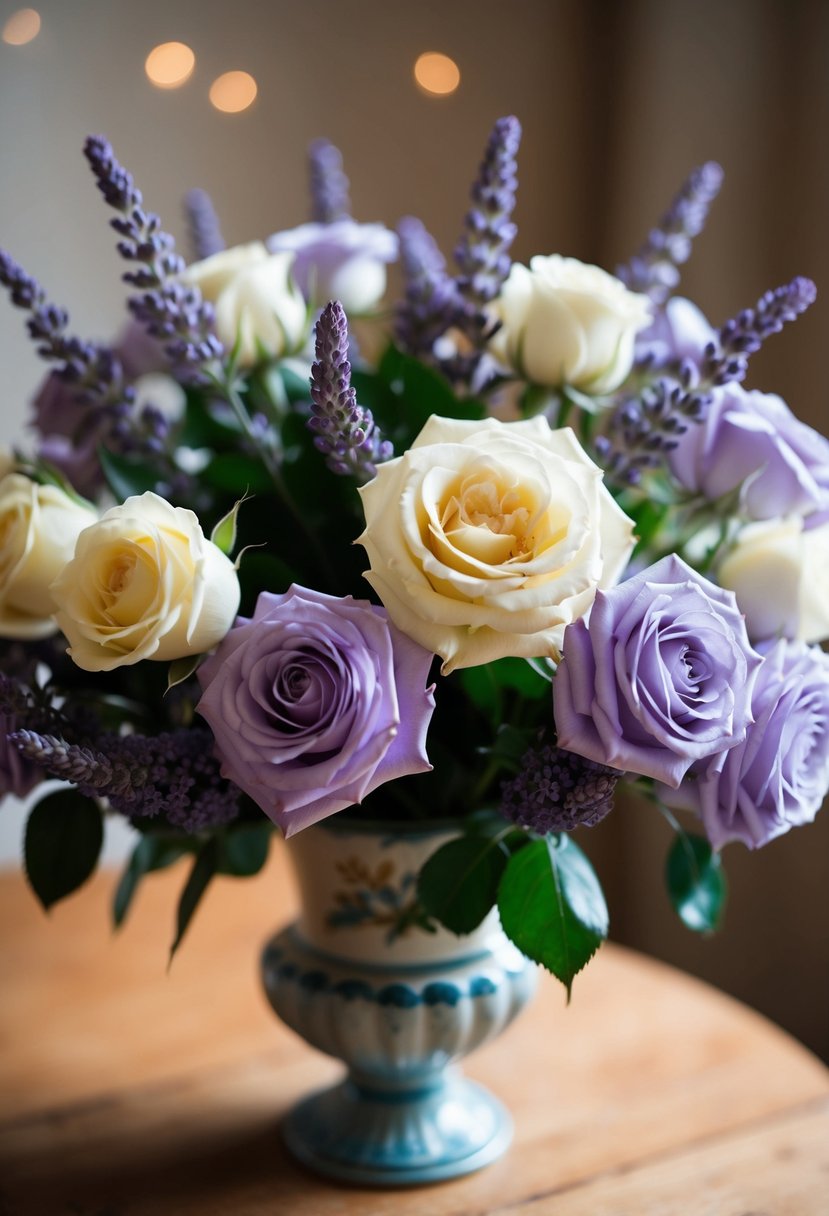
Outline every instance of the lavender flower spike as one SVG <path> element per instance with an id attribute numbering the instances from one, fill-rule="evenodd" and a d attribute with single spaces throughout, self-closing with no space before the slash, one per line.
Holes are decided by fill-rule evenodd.
<path id="1" fill-rule="evenodd" d="M 521 125 L 516 117 L 504 117 L 497 121 L 491 134 L 479 172 L 471 191 L 473 205 L 464 220 L 465 231 L 455 250 L 455 259 L 461 272 L 457 280 L 457 287 L 470 312 L 477 313 L 497 295 L 510 270 L 509 250 L 518 229 L 511 219 L 517 189 L 516 158 L 521 136 Z"/>
<path id="2" fill-rule="evenodd" d="M 690 256 L 692 239 L 702 231 L 711 205 L 719 192 L 724 176 L 721 166 L 715 162 L 707 162 L 691 173 L 668 210 L 637 253 L 626 266 L 617 268 L 616 274 L 630 290 L 648 295 L 656 303 L 662 306 L 677 286 L 680 278 L 678 269 Z"/>
<path id="3" fill-rule="evenodd" d="M 454 281 L 446 271 L 445 260 L 433 238 L 418 218 L 406 217 L 399 222 L 397 230 L 400 243 L 400 255 L 406 283 L 404 298 L 398 306 L 395 324 L 395 334 L 401 349 L 414 356 L 431 357 L 436 340 L 443 335 L 453 322 L 460 306 Z"/>
<path id="4" fill-rule="evenodd" d="M 184 202 L 186 214 L 189 226 L 190 238 L 196 260 L 202 260 L 226 249 L 226 243 L 223 237 L 218 217 L 209 194 L 204 189 L 194 188 L 187 192 Z"/>
<path id="5" fill-rule="evenodd" d="M 315 446 L 325 454 L 328 468 L 338 475 L 352 475 L 364 483 L 374 477 L 377 464 L 387 460 L 393 455 L 392 445 L 381 437 L 370 411 L 357 405 L 355 392 L 350 383 L 351 367 L 347 359 L 348 339 L 347 319 L 341 304 L 333 300 L 324 309 L 316 325 L 316 359 L 311 370 L 312 416 L 307 423 L 315 434 Z"/>
<path id="6" fill-rule="evenodd" d="M 176 277 L 185 269 L 184 261 L 175 250 L 173 237 L 161 229 L 159 217 L 144 210 L 141 192 L 136 188 L 132 177 L 118 162 L 108 141 L 102 136 L 91 136 L 86 141 L 84 151 L 105 201 L 121 214 L 110 223 L 122 238 L 117 247 L 122 258 L 140 267 L 123 275 L 124 280 L 145 291 L 127 302 L 130 310 L 152 336 L 161 340 L 169 357 L 197 380 L 205 367 L 223 355 L 223 346 L 213 331 L 213 309 L 203 299 L 197 288 L 183 285 Z"/>
<path id="7" fill-rule="evenodd" d="M 337 147 L 325 139 L 319 139 L 311 143 L 308 152 L 310 187 L 312 206 L 312 221 L 319 223 L 330 223 L 350 216 L 349 181 L 343 170 L 342 156 Z"/>
<path id="8" fill-rule="evenodd" d="M 519 773 L 502 786 L 501 813 L 521 827 L 543 834 L 570 831 L 579 826 L 593 827 L 612 809 L 615 787 L 621 772 L 553 745 L 547 744 L 536 750 L 532 749 L 523 756 Z"/>

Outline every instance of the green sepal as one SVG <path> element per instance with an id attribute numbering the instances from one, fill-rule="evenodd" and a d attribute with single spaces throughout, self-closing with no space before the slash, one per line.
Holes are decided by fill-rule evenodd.
<path id="1" fill-rule="evenodd" d="M 601 886 L 587 858 L 568 835 L 533 841 L 510 857 L 500 884 L 497 903 L 504 931 L 525 955 L 545 967 L 566 986 L 569 1001 L 573 979 L 592 957 L 608 934 L 608 913 Z"/>
<path id="2" fill-rule="evenodd" d="M 705 838 L 679 830 L 667 855 L 665 873 L 666 884 L 671 903 L 682 921 L 690 930 L 704 934 L 714 933 L 721 923 L 727 896 L 727 883 L 720 856 Z"/>
<path id="3" fill-rule="evenodd" d="M 495 904 L 500 881 L 507 863 L 508 853 L 495 838 L 463 836 L 449 841 L 432 854 L 421 869 L 418 879 L 418 900 L 428 914 L 457 935 L 470 933 L 480 924 Z"/>
<path id="4" fill-rule="evenodd" d="M 142 837 L 136 845 L 122 873 L 114 895 L 112 909 L 113 924 L 116 929 L 124 922 L 139 884 L 146 874 L 165 868 L 190 851 L 187 846 L 178 841 L 171 840 L 161 835 L 149 834 Z"/>
<path id="5" fill-rule="evenodd" d="M 77 890 L 95 871 L 103 841 L 102 813 L 96 803 L 72 789 L 57 791 L 41 799 L 30 812 L 25 829 L 24 854 L 26 874 L 34 892 L 45 909 Z"/>
<path id="6" fill-rule="evenodd" d="M 235 501 L 233 507 L 217 523 L 212 530 L 210 536 L 210 541 L 214 544 L 227 556 L 231 555 L 235 547 L 237 536 L 237 518 L 240 507 L 246 501 L 247 495 Z"/>
<path id="7" fill-rule="evenodd" d="M 171 662 L 168 669 L 167 685 L 165 693 L 170 691 L 175 686 L 185 681 L 194 674 L 205 657 L 202 653 L 194 655 L 186 656 Z"/>

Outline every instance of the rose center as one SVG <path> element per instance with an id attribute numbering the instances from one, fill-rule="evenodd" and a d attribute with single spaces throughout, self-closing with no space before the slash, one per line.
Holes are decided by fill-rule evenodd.
<path id="1" fill-rule="evenodd" d="M 493 474 L 465 479 L 455 493 L 451 494 L 443 508 L 441 523 L 445 534 L 453 533 L 466 527 L 483 528 L 499 536 L 510 536 L 512 540 L 509 557 L 521 556 L 532 549 L 532 541 L 528 534 L 531 512 L 516 489 L 500 485 Z"/>

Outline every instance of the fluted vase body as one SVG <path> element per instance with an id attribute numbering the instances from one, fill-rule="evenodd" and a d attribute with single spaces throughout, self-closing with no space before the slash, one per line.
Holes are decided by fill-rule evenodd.
<path id="1" fill-rule="evenodd" d="M 506 938 L 494 911 L 475 932 L 460 937 L 442 929 L 430 933 L 419 915 L 415 895 L 416 876 L 423 862 L 457 830 L 348 823 L 341 820 L 307 829 L 287 843 L 301 890 L 300 918 L 269 941 L 263 956 L 263 977 L 268 998 L 280 1018 L 314 1047 L 344 1061 L 348 1071 L 341 1084 L 306 1099 L 290 1112 L 284 1128 L 289 1149 L 307 1165 L 332 1177 L 387 1186 L 434 1181 L 465 1174 L 496 1159 L 510 1143 L 512 1126 L 508 1113 L 490 1093 L 462 1075 L 455 1062 L 505 1029 L 529 999 L 535 987 L 535 968 Z"/>

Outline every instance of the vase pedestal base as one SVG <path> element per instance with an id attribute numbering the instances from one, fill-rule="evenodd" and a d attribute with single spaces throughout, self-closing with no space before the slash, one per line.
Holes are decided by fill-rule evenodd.
<path id="1" fill-rule="evenodd" d="M 306 1099 L 289 1113 L 283 1125 L 284 1140 L 292 1154 L 302 1163 L 322 1175 L 357 1184 L 385 1187 L 406 1186 L 442 1181 L 470 1173 L 491 1163 L 505 1151 L 512 1139 L 512 1120 L 503 1105 L 486 1090 L 455 1071 L 434 1082 L 430 1079 L 421 1087 L 383 1090 L 365 1086 L 350 1079 Z"/>

